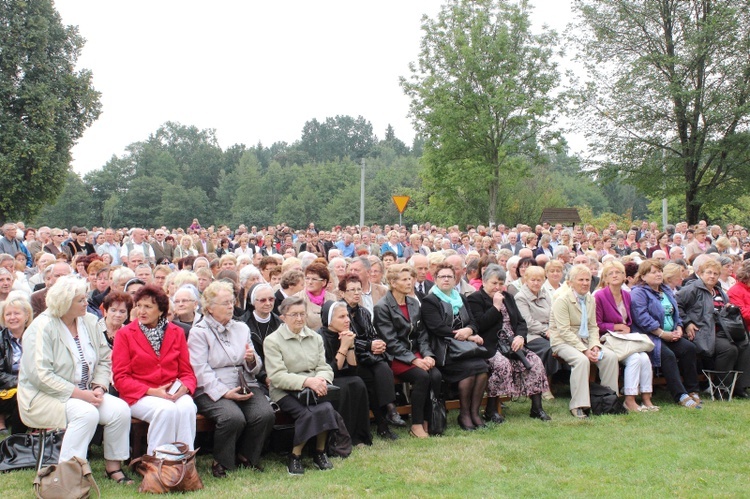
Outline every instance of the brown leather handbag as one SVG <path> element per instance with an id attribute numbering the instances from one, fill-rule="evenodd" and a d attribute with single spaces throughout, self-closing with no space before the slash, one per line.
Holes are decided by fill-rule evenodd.
<path id="1" fill-rule="evenodd" d="M 178 452 L 172 452 L 165 450 L 159 450 L 163 454 L 170 454 L 175 457 L 171 459 L 147 455 L 134 459 L 129 466 L 143 477 L 142 483 L 139 487 L 139 492 L 160 494 L 174 492 L 185 492 L 203 489 L 204 486 L 198 474 L 195 462 L 195 456 L 198 450 L 190 451 L 188 445 L 184 443 L 176 442 L 171 444 L 178 448 Z"/>

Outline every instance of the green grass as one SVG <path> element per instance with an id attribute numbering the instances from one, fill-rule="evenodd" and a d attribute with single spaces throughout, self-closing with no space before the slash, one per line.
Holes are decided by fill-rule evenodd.
<path id="1" fill-rule="evenodd" d="M 705 401 L 703 411 L 685 409 L 667 401 L 666 394 L 657 392 L 656 402 L 663 408 L 660 412 L 597 417 L 579 422 L 567 413 L 568 399 L 564 396 L 544 405 L 553 419 L 549 424 L 529 419 L 529 401 L 509 403 L 506 423 L 475 432 L 463 432 L 455 425 L 456 411 L 449 412 L 449 427 L 445 436 L 422 440 L 410 438 L 403 429 L 397 431 L 401 438 L 393 443 L 377 439 L 372 447 L 356 448 L 349 459 L 333 459 L 335 470 L 322 472 L 313 468 L 309 457 L 303 459 L 307 471 L 301 478 L 287 475 L 285 458 L 275 455 L 264 456 L 265 472 L 237 471 L 224 480 L 214 479 L 210 473 L 211 456 L 199 456 L 199 471 L 206 487 L 189 497 L 350 497 L 354 496 L 421 497 L 435 496 L 446 497 L 698 497 L 748 497 L 750 402 L 739 399 L 730 403 Z M 3 497 L 33 497 L 31 490 L 34 472 L 24 471 L 0 475 L 0 487 Z M 129 488 L 113 484 L 104 478 L 100 447 L 94 447 L 91 455 L 93 468 L 104 497 L 137 497 L 137 486 Z"/>

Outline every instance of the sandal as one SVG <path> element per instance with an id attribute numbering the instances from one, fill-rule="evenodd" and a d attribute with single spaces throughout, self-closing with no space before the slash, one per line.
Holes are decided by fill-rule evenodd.
<path id="1" fill-rule="evenodd" d="M 696 392 L 692 392 L 688 394 L 699 406 L 700 404 L 701 406 L 702 402 L 698 393 Z"/>
<path id="2" fill-rule="evenodd" d="M 653 412 L 657 412 L 660 410 L 659 406 L 654 405 L 648 406 L 644 405 L 641 407 L 642 411 Z"/>
<path id="3" fill-rule="evenodd" d="M 702 409 L 702 406 L 696 402 L 693 398 L 688 395 L 684 395 L 682 399 L 678 402 L 678 404 L 686 408 L 695 409 Z"/>
<path id="4" fill-rule="evenodd" d="M 134 482 L 121 468 L 120 469 L 114 470 L 110 472 L 105 470 L 106 475 L 109 479 L 114 481 L 119 484 L 132 485 Z M 114 475 L 118 473 L 122 474 L 122 478 L 118 479 L 113 478 L 113 474 Z"/>

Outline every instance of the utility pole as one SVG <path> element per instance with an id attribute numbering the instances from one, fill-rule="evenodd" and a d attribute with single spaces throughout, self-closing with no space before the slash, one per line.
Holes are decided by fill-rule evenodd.
<path id="1" fill-rule="evenodd" d="M 360 201 L 360 222 L 359 220 L 360 230 L 364 226 L 365 208 L 365 160 L 363 157 L 361 160 L 361 178 Z"/>

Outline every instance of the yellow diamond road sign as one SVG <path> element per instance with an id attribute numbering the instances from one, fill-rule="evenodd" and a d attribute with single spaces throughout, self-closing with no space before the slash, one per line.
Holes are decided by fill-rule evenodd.
<path id="1" fill-rule="evenodd" d="M 395 204 L 400 214 L 402 214 L 404 211 L 411 197 L 407 196 L 392 196 L 393 201 Z"/>

